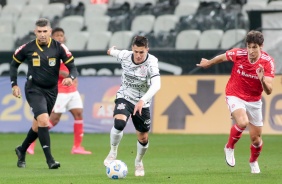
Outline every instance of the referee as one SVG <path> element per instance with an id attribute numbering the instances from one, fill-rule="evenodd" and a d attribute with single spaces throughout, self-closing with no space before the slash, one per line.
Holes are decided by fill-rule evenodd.
<path id="1" fill-rule="evenodd" d="M 69 76 L 62 81 L 63 85 L 70 86 L 77 75 L 77 72 L 72 54 L 65 45 L 58 42 L 51 38 L 51 33 L 52 31 L 49 20 L 44 18 L 41 18 L 35 22 L 35 28 L 34 32 L 37 38 L 19 47 L 15 52 L 10 67 L 10 76 L 12 88 L 12 92 L 15 97 L 21 98 L 21 91 L 17 84 L 17 71 L 19 66 L 22 62 L 26 62 L 28 66 L 27 79 L 25 86 L 25 92 L 26 98 L 33 112 L 34 116 L 33 124 L 26 137 L 20 146 L 16 147 L 15 151 L 18 158 L 17 165 L 20 168 L 25 168 L 26 164 L 25 159 L 26 151 L 30 144 L 38 137 L 46 158 L 49 169 L 56 169 L 61 166 L 59 162 L 55 161 L 51 153 L 50 138 L 48 128 L 49 116 L 52 110 L 56 100 L 58 91 L 57 83 L 59 74 L 60 60 L 62 60 L 69 70 L 70 72 Z"/>

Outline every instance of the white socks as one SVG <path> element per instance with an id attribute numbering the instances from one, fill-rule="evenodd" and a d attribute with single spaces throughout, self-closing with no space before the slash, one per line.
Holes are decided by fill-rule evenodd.
<path id="1" fill-rule="evenodd" d="M 142 159 L 146 152 L 148 148 L 149 144 L 149 141 L 146 146 L 141 145 L 137 139 L 137 153 L 135 161 L 135 164 L 142 161 Z"/>
<path id="2" fill-rule="evenodd" d="M 123 131 L 118 130 L 113 127 L 112 127 L 110 135 L 111 151 L 111 152 L 116 153 L 117 153 L 118 146 L 123 136 Z"/>

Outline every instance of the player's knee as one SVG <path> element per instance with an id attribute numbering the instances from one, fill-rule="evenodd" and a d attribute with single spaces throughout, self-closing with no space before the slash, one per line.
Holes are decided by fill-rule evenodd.
<path id="1" fill-rule="evenodd" d="M 261 137 L 259 136 L 251 136 L 253 135 L 250 136 L 252 144 L 255 146 L 260 146 L 262 141 Z"/>
<path id="2" fill-rule="evenodd" d="M 114 119 L 114 128 L 121 131 L 125 128 L 126 124 L 126 121 L 119 119 Z"/>
<path id="3" fill-rule="evenodd" d="M 82 120 L 83 118 L 83 113 L 82 109 L 73 109 L 75 110 L 71 110 L 71 114 L 72 113 L 75 120 Z"/>
<path id="4" fill-rule="evenodd" d="M 140 138 L 142 139 L 138 139 L 138 141 L 141 145 L 145 147 L 148 143 L 148 138 Z"/>

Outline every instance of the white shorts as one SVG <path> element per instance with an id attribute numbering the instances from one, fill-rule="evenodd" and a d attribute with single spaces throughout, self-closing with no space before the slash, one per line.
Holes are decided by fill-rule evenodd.
<path id="1" fill-rule="evenodd" d="M 240 108 L 244 109 L 246 112 L 250 123 L 256 126 L 263 126 L 262 109 L 262 102 L 261 100 L 253 102 L 248 102 L 241 99 L 237 97 L 233 96 L 226 96 L 226 102 L 231 113 Z"/>
<path id="2" fill-rule="evenodd" d="M 81 97 L 78 91 L 70 93 L 58 93 L 58 94 L 53 110 L 53 112 L 58 113 L 64 113 L 72 109 L 83 108 L 83 104 L 81 98 Z"/>

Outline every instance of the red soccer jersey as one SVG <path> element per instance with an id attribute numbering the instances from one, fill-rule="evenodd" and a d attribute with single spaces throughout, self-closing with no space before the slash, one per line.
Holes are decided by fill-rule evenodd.
<path id="1" fill-rule="evenodd" d="M 266 53 L 262 51 L 261 56 L 255 63 L 251 63 L 248 59 L 248 54 L 246 49 L 236 48 L 229 50 L 225 53 L 228 60 L 230 60 L 234 63 L 230 77 L 226 87 L 226 96 L 235 96 L 249 102 L 256 101 L 260 100 L 263 90 L 262 85 L 255 71 L 259 68 L 259 65 L 262 65 L 264 69 L 264 75 L 270 77 L 274 78 L 275 73 L 274 72 L 274 62 L 273 58 Z"/>
<path id="2" fill-rule="evenodd" d="M 58 84 L 58 92 L 61 93 L 69 93 L 77 91 L 76 85 L 66 86 L 62 84 L 62 82 L 64 78 L 62 75 L 59 75 Z M 69 71 L 67 67 L 61 62 L 60 67 L 60 71 L 65 71 L 69 73 Z"/>

